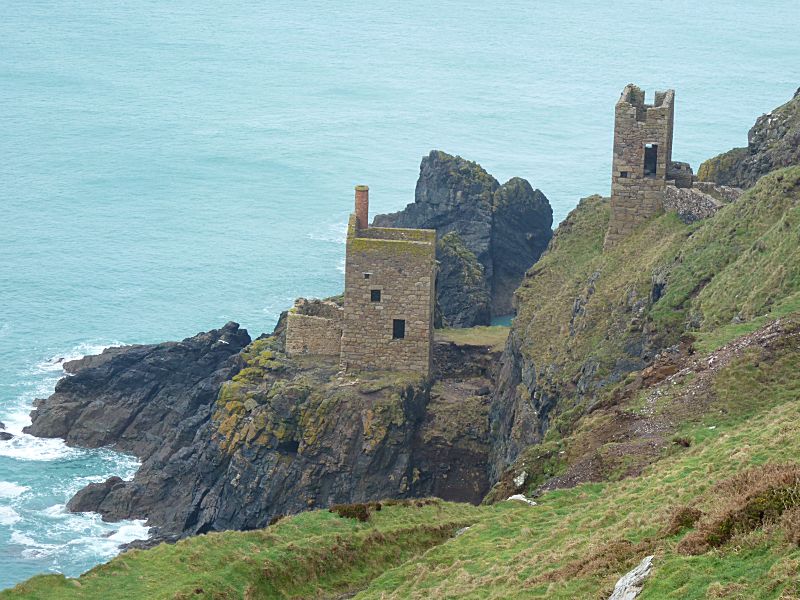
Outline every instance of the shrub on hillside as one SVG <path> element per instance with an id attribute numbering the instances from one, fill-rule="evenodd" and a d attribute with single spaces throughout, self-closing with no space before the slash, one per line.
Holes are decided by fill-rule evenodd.
<path id="1" fill-rule="evenodd" d="M 344 518 L 349 518 L 356 519 L 362 522 L 366 522 L 369 518 L 372 511 L 380 511 L 383 503 L 374 501 L 372 502 L 363 503 L 341 504 L 333 505 L 329 510 L 329 512 L 335 513 Z"/>
<path id="2" fill-rule="evenodd" d="M 703 512 L 696 508 L 688 506 L 677 506 L 672 512 L 668 523 L 665 529 L 666 535 L 675 535 L 683 530 L 694 526 L 697 521 L 703 516 Z"/>
<path id="3" fill-rule="evenodd" d="M 719 484 L 715 490 L 718 498 L 715 511 L 704 521 L 700 523 L 698 530 L 687 535 L 678 545 L 678 550 L 685 554 L 699 554 L 724 544 L 736 534 L 752 531 L 768 523 L 777 523 L 786 512 L 791 512 L 786 521 L 794 523 L 793 510 L 800 506 L 800 465 L 792 464 L 783 465 L 765 465 L 749 469 Z"/>

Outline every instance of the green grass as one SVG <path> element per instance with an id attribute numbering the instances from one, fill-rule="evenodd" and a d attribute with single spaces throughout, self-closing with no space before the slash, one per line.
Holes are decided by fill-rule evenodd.
<path id="1" fill-rule="evenodd" d="M 448 328 L 436 330 L 435 337 L 437 341 L 446 341 L 455 343 L 459 345 L 464 345 L 485 346 L 490 347 L 492 351 L 501 352 L 504 348 L 510 329 L 511 328 L 503 326 L 477 326 L 469 328 Z"/>
<path id="2" fill-rule="evenodd" d="M 386 506 L 372 515 L 367 523 L 339 517 L 326 511 L 314 511 L 281 520 L 275 525 L 260 531 L 214 533 L 187 539 L 172 545 L 163 544 L 146 551 L 130 551 L 74 580 L 58 575 L 39 576 L 0 594 L 0 598 L 26 598 L 43 600 L 133 598 L 149 599 L 168 598 L 264 598 L 315 597 L 318 589 L 332 593 L 357 589 L 388 568 L 401 563 L 450 538 L 457 529 L 470 524 L 487 510 L 466 505 L 438 502 L 427 506 Z"/>
<path id="3" fill-rule="evenodd" d="M 685 226 L 673 213 L 652 218 L 609 252 L 603 252 L 603 241 L 609 218 L 609 201 L 596 196 L 584 199 L 558 228 L 547 252 L 529 271 L 517 293 L 518 312 L 512 328 L 522 356 L 536 375 L 533 389 L 519 389 L 520 401 L 535 393 L 539 397 L 559 398 L 548 418 L 558 435 L 567 434 L 575 421 L 599 394 L 653 357 L 642 351 L 647 347 L 656 349 L 675 345 L 684 333 L 693 333 L 701 351 L 709 351 L 742 334 L 755 330 L 770 319 L 796 311 L 800 301 L 800 167 L 791 167 L 768 174 L 737 201 L 722 208 L 713 218 Z"/>
<path id="4" fill-rule="evenodd" d="M 217 533 L 122 555 L 74 580 L 55 575 L 39 576 L 0 594 L 1 599 L 139 598 L 336 598 L 352 592 L 358 600 L 408 598 L 430 599 L 607 598 L 616 580 L 648 554 L 655 554 L 654 568 L 641 599 L 751 598 L 785 600 L 800 598 L 800 547 L 791 543 L 778 522 L 740 531 L 721 546 L 696 555 L 683 554 L 678 544 L 694 531 L 691 527 L 676 534 L 665 531 L 675 509 L 691 506 L 710 516 L 720 509 L 720 483 L 751 468 L 800 462 L 800 351 L 795 337 L 787 336 L 763 348 L 740 351 L 727 367 L 706 373 L 714 379 L 703 389 L 703 412 L 684 415 L 671 405 L 694 381 L 690 376 L 659 395 L 653 410 L 676 417 L 676 434 L 691 441 L 689 447 L 670 446 L 637 476 L 624 478 L 625 460 L 609 480 L 546 493 L 534 507 L 509 501 L 477 507 L 440 502 L 423 506 L 387 506 L 362 523 L 323 511 L 303 513 L 261 531 Z M 654 218 L 611 252 L 602 252 L 609 203 L 598 197 L 586 199 L 562 224 L 547 254 L 533 267 L 518 294 L 518 313 L 513 326 L 525 357 L 537 367 L 537 385 L 560 398 L 544 444 L 529 448 L 521 458 L 530 461 L 529 487 L 566 468 L 571 448 L 619 410 L 634 412 L 645 409 L 641 395 L 630 398 L 609 412 L 584 413 L 575 384 L 587 364 L 594 364 L 595 395 L 609 394 L 614 372 L 646 329 L 651 339 L 666 345 L 690 330 L 699 352 L 709 352 L 778 318 L 796 324 L 800 318 L 800 166 L 774 172 L 710 220 L 684 226 L 673 214 Z M 218 424 L 225 439 L 251 439 L 244 426 L 264 412 L 264 435 L 299 437 L 300 433 L 282 429 L 268 419 L 273 394 L 295 398 L 303 443 L 311 443 L 340 396 L 326 397 L 287 364 L 266 341 L 247 350 L 248 369 L 220 395 Z M 385 390 L 367 412 L 366 438 L 375 439 L 400 416 L 393 391 L 398 383 L 380 374 L 360 378 L 352 393 L 369 395 Z M 438 331 L 440 339 L 501 348 L 509 332 L 506 327 Z M 667 281 L 663 296 L 652 302 L 653 280 Z M 613 439 L 599 450 L 613 450 Z"/>
<path id="5" fill-rule="evenodd" d="M 741 336 L 755 331 L 769 322 L 795 313 L 800 312 L 800 292 L 778 302 L 768 313 L 748 321 L 723 325 L 710 331 L 703 331 L 693 332 L 696 339 L 694 343 L 695 348 L 702 352 L 710 352 Z"/>
<path id="6" fill-rule="evenodd" d="M 702 223 L 676 256 L 670 266 L 666 294 L 653 308 L 653 321 L 661 328 L 680 326 L 688 322 L 701 331 L 710 331 L 729 324 L 732 320 L 749 321 L 766 314 L 772 309 L 800 293 L 800 166 L 774 171 L 763 178 L 738 201 L 723 208 L 714 218 Z"/>

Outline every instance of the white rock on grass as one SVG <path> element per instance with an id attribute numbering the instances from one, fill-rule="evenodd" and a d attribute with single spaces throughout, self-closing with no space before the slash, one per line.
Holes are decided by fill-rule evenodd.
<path id="1" fill-rule="evenodd" d="M 509 501 L 518 501 L 523 502 L 532 506 L 536 506 L 537 504 L 536 502 L 527 498 L 522 494 L 515 494 L 506 499 Z"/>
<path id="2" fill-rule="evenodd" d="M 519 488 L 523 486 L 525 482 L 527 477 L 527 473 L 526 471 L 522 471 L 518 476 L 513 479 L 513 482 L 517 488 Z"/>
<path id="3" fill-rule="evenodd" d="M 608 600 L 633 600 L 641 593 L 645 579 L 650 575 L 652 565 L 653 555 L 646 557 L 632 570 L 619 579 L 615 586 L 613 593 L 609 596 Z"/>

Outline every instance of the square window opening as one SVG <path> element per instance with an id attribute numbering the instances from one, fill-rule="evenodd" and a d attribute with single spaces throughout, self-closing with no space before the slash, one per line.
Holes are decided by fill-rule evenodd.
<path id="1" fill-rule="evenodd" d="M 405 329 L 406 321 L 402 319 L 393 319 L 393 339 L 401 339 L 405 338 Z"/>
<path id="2" fill-rule="evenodd" d="M 380 302 L 381 300 L 381 290 L 377 289 L 372 289 L 370 292 L 370 298 L 371 302 Z"/>
<path id="3" fill-rule="evenodd" d="M 370 279 L 372 273 L 367 272 L 363 273 L 364 280 Z"/>

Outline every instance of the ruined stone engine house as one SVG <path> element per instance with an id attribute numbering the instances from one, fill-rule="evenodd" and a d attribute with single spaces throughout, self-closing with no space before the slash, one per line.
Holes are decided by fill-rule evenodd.
<path id="1" fill-rule="evenodd" d="M 435 296 L 436 262 L 435 254 L 436 230 L 368 227 L 368 186 L 357 186 L 355 190 L 355 211 L 350 217 L 347 231 L 344 306 L 328 301 L 299 299 L 288 315 L 286 329 L 286 350 L 289 355 L 307 354 L 339 356 L 342 370 L 349 371 L 368 369 L 418 372 L 427 376 L 430 372 Z"/>

